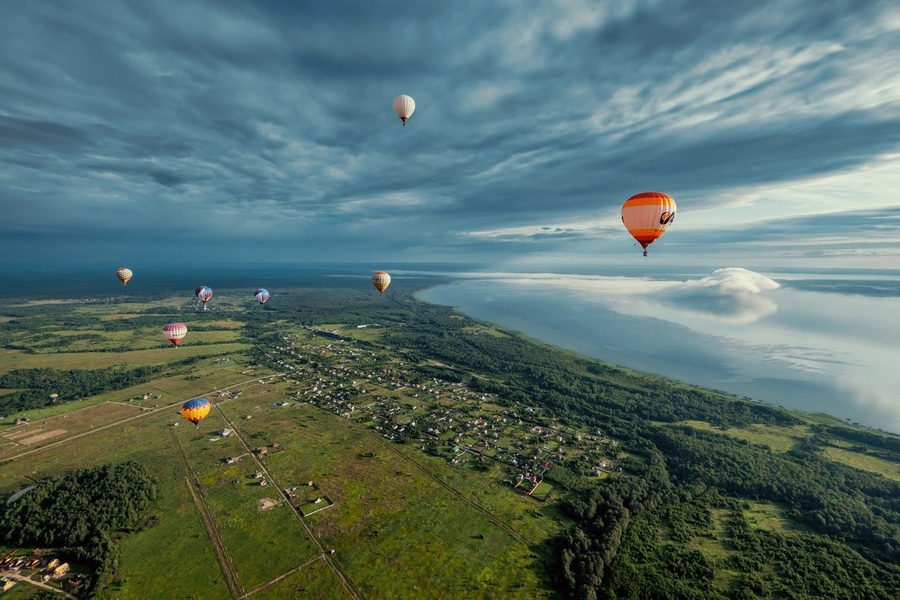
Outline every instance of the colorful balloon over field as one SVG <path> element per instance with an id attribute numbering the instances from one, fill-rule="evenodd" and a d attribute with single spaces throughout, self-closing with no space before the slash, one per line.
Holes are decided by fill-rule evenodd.
<path id="1" fill-rule="evenodd" d="M 117 269 L 116 274 L 117 278 L 121 281 L 125 286 L 129 280 L 133 277 L 133 271 L 127 268 L 124 267 Z"/>
<path id="2" fill-rule="evenodd" d="M 194 398 L 184 403 L 182 407 L 182 414 L 184 418 L 196 425 L 209 414 L 211 406 L 208 400 L 204 398 Z"/>
<path id="3" fill-rule="evenodd" d="M 628 231 L 644 249 L 643 255 L 647 256 L 647 247 L 662 235 L 673 221 L 676 214 L 676 205 L 674 200 L 665 193 L 657 192 L 643 192 L 630 197 L 622 206 L 622 221 Z"/>
<path id="4" fill-rule="evenodd" d="M 164 336 L 174 345 L 177 346 L 185 336 L 187 332 L 187 328 L 185 324 L 181 323 L 171 323 L 164 326 L 163 331 Z"/>
<path id="5" fill-rule="evenodd" d="M 205 311 L 207 309 L 206 302 L 211 298 L 213 294 L 213 290 L 207 286 L 203 285 L 195 289 L 195 294 L 202 304 Z"/>
<path id="6" fill-rule="evenodd" d="M 253 294 L 254 298 L 261 304 L 263 304 L 269 299 L 270 295 L 268 291 L 262 288 L 256 290 Z"/>
<path id="7" fill-rule="evenodd" d="M 374 286 L 379 292 L 382 296 L 385 290 L 387 289 L 391 282 L 391 276 L 387 272 L 381 271 L 377 271 L 372 277 L 372 282 Z"/>
<path id="8" fill-rule="evenodd" d="M 393 107 L 395 112 L 401 120 L 404 127 L 409 118 L 415 110 L 415 101 L 411 96 L 405 95 L 400 95 L 393 100 Z"/>

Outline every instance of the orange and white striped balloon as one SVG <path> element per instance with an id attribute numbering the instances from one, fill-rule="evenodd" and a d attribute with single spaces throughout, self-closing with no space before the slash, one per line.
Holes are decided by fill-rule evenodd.
<path id="1" fill-rule="evenodd" d="M 647 247 L 662 235 L 673 221 L 676 214 L 676 205 L 674 200 L 665 193 L 657 192 L 644 192 L 635 195 L 626 200 L 622 208 L 622 221 L 628 231 L 644 249 L 643 255 L 647 257 Z"/>

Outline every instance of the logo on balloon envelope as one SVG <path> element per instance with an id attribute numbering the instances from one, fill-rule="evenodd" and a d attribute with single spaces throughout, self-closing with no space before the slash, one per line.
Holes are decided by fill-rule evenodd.
<path id="1" fill-rule="evenodd" d="M 673 211 L 671 212 L 663 212 L 660 218 L 659 223 L 662 225 L 667 225 L 673 221 L 675 217 L 675 212 Z"/>

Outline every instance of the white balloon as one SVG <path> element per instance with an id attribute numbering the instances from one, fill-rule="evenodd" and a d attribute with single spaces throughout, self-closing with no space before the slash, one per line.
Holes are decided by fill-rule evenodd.
<path id="1" fill-rule="evenodd" d="M 415 110 L 415 101 L 411 96 L 405 95 L 400 95 L 394 99 L 393 104 L 394 110 L 405 126 L 406 122 Z"/>

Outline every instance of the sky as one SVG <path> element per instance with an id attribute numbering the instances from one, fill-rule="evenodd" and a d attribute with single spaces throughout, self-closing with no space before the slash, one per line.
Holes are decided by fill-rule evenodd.
<path id="1" fill-rule="evenodd" d="M 383 265 L 417 261 L 477 263 L 513 270 L 524 265 L 553 269 L 602 264 L 706 264 L 731 267 L 900 268 L 900 6 L 895 0 L 693 0 L 627 1 L 558 0 L 302 2 L 160 1 L 11 1 L 4 3 L 0 23 L 0 263 L 106 261 L 135 266 L 151 260 L 290 263 L 372 261 Z M 633 193 L 664 190 L 678 202 L 678 218 L 644 259 L 620 223 L 621 204 Z M 415 97 L 416 110 L 405 128 L 393 112 L 392 99 L 401 93 Z"/>

